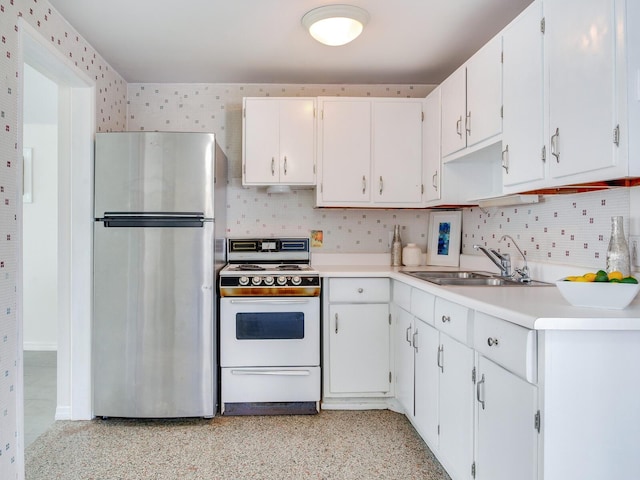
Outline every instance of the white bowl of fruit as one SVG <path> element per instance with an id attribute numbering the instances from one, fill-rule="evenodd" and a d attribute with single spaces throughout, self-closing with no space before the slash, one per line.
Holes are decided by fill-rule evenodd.
<path id="1" fill-rule="evenodd" d="M 613 309 L 624 309 L 632 302 L 640 290 L 640 286 L 637 279 L 631 276 L 626 277 L 616 271 L 608 273 L 602 270 L 596 272 L 590 272 L 580 276 L 568 276 L 555 283 L 563 296 L 571 305 L 585 307 Z"/>

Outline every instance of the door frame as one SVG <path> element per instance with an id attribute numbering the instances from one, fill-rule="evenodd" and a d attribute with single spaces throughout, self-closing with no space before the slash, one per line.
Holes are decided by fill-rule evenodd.
<path id="1" fill-rule="evenodd" d="M 77 420 L 92 418 L 91 378 L 91 356 L 93 209 L 93 145 L 96 128 L 95 81 L 81 71 L 24 19 L 19 18 L 19 76 L 23 77 L 23 66 L 25 62 L 56 83 L 59 88 L 59 118 L 58 159 L 59 165 L 58 300 L 57 404 L 55 418 Z M 22 214 L 22 202 L 17 203 L 17 225 L 19 237 L 17 287 L 18 355 L 20 366 L 19 394 L 23 403 L 23 352 L 22 281 L 23 277 Z M 18 84 L 18 152 L 22 152 L 23 132 L 23 83 Z M 17 199 L 21 198 L 22 188 L 21 173 L 23 169 L 18 168 L 17 191 Z M 20 417 L 23 421 L 24 413 L 21 409 Z M 23 163 L 19 155 L 18 166 Z"/>

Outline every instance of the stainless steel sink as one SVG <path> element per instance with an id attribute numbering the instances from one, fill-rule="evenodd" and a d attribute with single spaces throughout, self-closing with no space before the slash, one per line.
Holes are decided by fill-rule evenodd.
<path id="1" fill-rule="evenodd" d="M 521 282 L 515 279 L 502 277 L 486 272 L 464 271 L 453 272 L 425 271 L 406 271 L 402 273 L 436 284 L 444 286 L 520 286 L 524 287 L 541 286 L 551 286 L 554 284 L 539 281 Z"/>

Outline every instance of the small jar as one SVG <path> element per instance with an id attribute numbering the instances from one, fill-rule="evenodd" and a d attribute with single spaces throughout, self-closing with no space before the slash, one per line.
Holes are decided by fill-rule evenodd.
<path id="1" fill-rule="evenodd" d="M 402 261 L 403 265 L 408 266 L 420 266 L 422 258 L 422 253 L 420 248 L 414 243 L 407 243 L 407 245 L 403 248 L 402 253 Z"/>

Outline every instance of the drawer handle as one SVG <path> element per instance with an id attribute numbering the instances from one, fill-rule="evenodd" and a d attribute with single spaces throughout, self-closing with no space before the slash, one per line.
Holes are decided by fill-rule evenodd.
<path id="1" fill-rule="evenodd" d="M 444 371 L 443 358 L 443 345 L 439 345 L 438 347 L 437 356 L 437 365 L 441 370 L 442 373 Z"/>
<path id="2" fill-rule="evenodd" d="M 499 345 L 499 340 L 496 338 L 488 337 L 487 342 L 490 347 L 497 346 Z"/>
<path id="3" fill-rule="evenodd" d="M 485 400 L 481 398 L 481 393 L 480 395 L 481 389 L 481 385 L 484 384 L 485 380 L 484 374 L 483 373 L 481 379 L 477 384 L 477 399 L 480 404 L 481 404 L 483 411 L 485 408 Z"/>
<path id="4" fill-rule="evenodd" d="M 451 321 L 450 316 L 442 315 L 441 319 L 443 323 L 449 322 Z"/>
<path id="5" fill-rule="evenodd" d="M 338 332 L 338 313 L 335 313 L 335 334 L 339 333 Z"/>
<path id="6" fill-rule="evenodd" d="M 362 288 L 358 288 L 357 292 L 359 293 L 363 293 L 364 289 Z"/>

